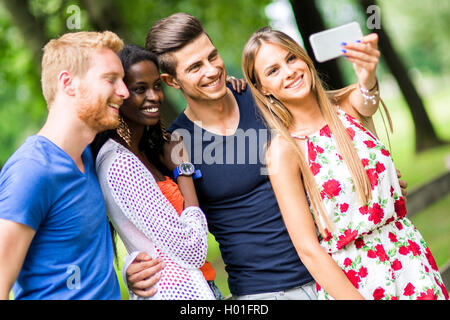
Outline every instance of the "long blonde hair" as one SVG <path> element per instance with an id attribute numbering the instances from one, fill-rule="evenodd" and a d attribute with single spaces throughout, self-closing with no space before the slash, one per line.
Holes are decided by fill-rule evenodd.
<path id="1" fill-rule="evenodd" d="M 277 131 L 284 139 L 290 143 L 296 152 L 305 188 L 310 198 L 312 210 L 318 228 L 322 235 L 326 237 L 325 227 L 330 232 L 334 229 L 327 216 L 319 190 L 313 174 L 306 161 L 304 156 L 296 142 L 291 136 L 288 130 L 293 124 L 293 117 L 289 110 L 279 101 L 271 95 L 266 97 L 259 89 L 261 85 L 254 67 L 257 52 L 263 43 L 272 43 L 280 46 L 304 61 L 307 65 L 311 73 L 312 81 L 311 89 L 317 100 L 320 110 L 334 137 L 339 151 L 351 174 L 358 195 L 362 204 L 366 204 L 371 198 L 371 184 L 363 165 L 344 126 L 340 120 L 333 104 L 349 95 L 356 86 L 351 86 L 332 92 L 326 92 L 311 59 L 303 49 L 291 38 L 282 32 L 274 30 L 269 27 L 264 27 L 253 34 L 247 42 L 244 48 L 242 58 L 242 67 L 245 78 L 250 87 L 258 107 L 270 129 Z"/>

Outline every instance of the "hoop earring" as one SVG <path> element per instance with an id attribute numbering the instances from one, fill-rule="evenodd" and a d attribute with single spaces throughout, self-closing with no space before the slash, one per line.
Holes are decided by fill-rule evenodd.
<path id="1" fill-rule="evenodd" d="M 128 126 L 121 115 L 119 115 L 119 125 L 116 130 L 117 134 L 122 138 L 129 147 L 131 146 L 131 134 Z"/>

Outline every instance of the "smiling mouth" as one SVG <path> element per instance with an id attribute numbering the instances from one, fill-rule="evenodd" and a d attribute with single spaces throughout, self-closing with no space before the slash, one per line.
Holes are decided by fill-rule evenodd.
<path id="1" fill-rule="evenodd" d="M 302 85 L 303 83 L 303 79 L 304 75 L 301 75 L 299 78 L 292 83 L 291 83 L 285 87 L 287 89 L 296 88 Z"/>
<path id="2" fill-rule="evenodd" d="M 147 108 L 142 108 L 141 111 L 145 113 L 157 113 L 159 111 L 159 107 L 145 107 Z"/>
<path id="3" fill-rule="evenodd" d="M 217 79 L 212 82 L 211 82 L 207 84 L 203 85 L 203 87 L 213 87 L 217 86 L 220 83 L 222 76 L 221 74 Z"/>
<path id="4" fill-rule="evenodd" d="M 108 104 L 107 106 L 111 108 L 112 108 L 118 112 L 119 112 L 120 105 L 115 103 L 108 103 Z"/>

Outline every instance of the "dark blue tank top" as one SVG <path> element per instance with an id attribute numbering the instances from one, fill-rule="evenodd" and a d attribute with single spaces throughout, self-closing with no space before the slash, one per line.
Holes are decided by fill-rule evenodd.
<path id="1" fill-rule="evenodd" d="M 182 136 L 196 169 L 200 169 L 203 177 L 194 181 L 201 206 L 207 218 L 209 229 L 218 242 L 228 275 L 229 289 L 233 295 L 242 295 L 276 291 L 288 289 L 305 284 L 313 280 L 299 258 L 286 229 L 266 171 L 265 160 L 265 148 L 270 135 L 257 109 L 249 88 L 241 94 L 233 93 L 239 107 L 240 117 L 238 128 L 233 135 L 225 136 L 217 135 L 202 129 L 187 118 L 184 113 L 180 114 L 167 131 L 172 132 L 176 130 Z"/>

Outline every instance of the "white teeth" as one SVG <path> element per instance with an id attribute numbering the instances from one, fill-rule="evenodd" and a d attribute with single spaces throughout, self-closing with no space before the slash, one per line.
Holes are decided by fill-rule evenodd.
<path id="1" fill-rule="evenodd" d="M 217 80 L 207 85 L 208 86 L 213 86 L 217 85 L 220 79 L 219 77 Z"/>
<path id="2" fill-rule="evenodd" d="M 109 103 L 108 106 L 109 106 L 118 110 L 119 110 L 120 106 L 117 104 L 113 103 Z"/>
<path id="3" fill-rule="evenodd" d="M 296 82 L 288 86 L 288 88 L 296 87 L 301 82 L 303 78 L 303 76 L 301 76 Z"/>
<path id="4" fill-rule="evenodd" d="M 147 108 L 142 110 L 145 112 L 153 113 L 158 111 L 158 108 L 156 107 L 154 108 Z"/>

